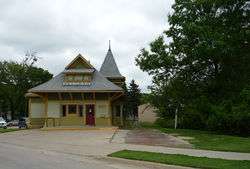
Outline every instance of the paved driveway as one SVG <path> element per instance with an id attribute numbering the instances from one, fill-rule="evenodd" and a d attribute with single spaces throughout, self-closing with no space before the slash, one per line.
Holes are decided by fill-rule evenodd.
<path id="1" fill-rule="evenodd" d="M 173 136 L 168 134 L 163 133 L 158 130 L 154 129 L 135 129 L 137 130 L 132 130 L 128 132 L 125 138 L 125 142 L 131 144 L 149 145 L 154 146 L 163 146 L 167 147 L 184 148 L 192 148 L 192 145 L 188 142 L 179 138 Z"/>
<path id="2" fill-rule="evenodd" d="M 151 163 L 117 159 L 106 157 L 107 154 L 124 149 L 128 149 L 128 145 L 124 144 L 124 140 L 123 136 L 126 135 L 126 131 L 118 133 L 112 143 L 109 142 L 115 131 L 98 130 L 96 131 L 53 131 L 29 130 L 20 131 L 0 134 L 0 168 L 7 169 L 25 169 L 29 168 L 34 169 L 70 169 L 68 168 L 77 169 L 147 169 L 145 168 L 160 169 L 166 168 L 170 169 L 185 168 L 183 167 L 177 167 Z"/>
<path id="3" fill-rule="evenodd" d="M 51 131 L 29 130 L 20 131 L 0 134 L 0 168 L 7 169 L 70 169 L 68 168 L 77 169 L 145 169 L 161 169 L 165 168 L 170 169 L 185 168 L 183 167 L 170 166 L 152 163 L 118 159 L 110 158 L 105 155 L 124 149 L 157 152 L 176 154 L 183 154 L 197 156 L 204 156 L 216 158 L 235 159 L 241 159 L 250 160 L 250 153 L 243 153 L 221 152 L 201 150 L 177 148 L 172 148 L 161 146 L 140 145 L 134 144 L 125 144 L 125 138 L 129 135 L 127 130 L 121 130 L 114 135 L 114 131 L 108 130 L 72 131 Z"/>

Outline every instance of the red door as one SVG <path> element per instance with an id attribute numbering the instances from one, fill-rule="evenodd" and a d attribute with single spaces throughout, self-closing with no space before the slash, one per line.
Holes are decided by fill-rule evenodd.
<path id="1" fill-rule="evenodd" d="M 95 125 L 95 112 L 94 111 L 95 109 L 93 104 L 90 104 L 86 105 L 86 125 Z"/>

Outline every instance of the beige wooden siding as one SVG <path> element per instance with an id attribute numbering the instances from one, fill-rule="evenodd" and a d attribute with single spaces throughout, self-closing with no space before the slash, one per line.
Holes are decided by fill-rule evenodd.
<path id="1" fill-rule="evenodd" d="M 42 99 L 31 98 L 30 113 L 31 118 L 43 118 L 44 116 L 44 105 L 42 101 Z"/>
<path id="2" fill-rule="evenodd" d="M 96 118 L 102 117 L 105 118 L 109 117 L 109 106 L 108 101 L 96 101 Z"/>
<path id="3" fill-rule="evenodd" d="M 50 117 L 59 118 L 60 116 L 60 102 L 58 101 L 48 101 L 48 117 Z"/>

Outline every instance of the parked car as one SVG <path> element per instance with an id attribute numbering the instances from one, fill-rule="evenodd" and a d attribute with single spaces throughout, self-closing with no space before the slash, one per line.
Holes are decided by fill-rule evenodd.
<path id="1" fill-rule="evenodd" d="M 7 127 L 7 123 L 1 116 L 0 119 L 0 128 L 2 128 L 6 129 Z"/>
<path id="2" fill-rule="evenodd" d="M 8 126 L 11 126 L 9 127 L 14 126 L 18 126 L 19 120 L 13 120 L 8 122 Z"/>
<path id="3" fill-rule="evenodd" d="M 18 123 L 18 127 L 21 129 L 22 128 L 27 128 L 25 129 L 29 128 L 29 122 L 28 118 L 20 118 Z"/>

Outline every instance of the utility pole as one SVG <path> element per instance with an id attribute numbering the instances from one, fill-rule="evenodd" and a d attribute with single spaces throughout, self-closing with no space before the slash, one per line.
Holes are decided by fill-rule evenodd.
<path id="1" fill-rule="evenodd" d="M 178 114 L 178 108 L 176 106 L 175 115 L 175 129 L 177 129 L 178 117 L 177 112 Z"/>

